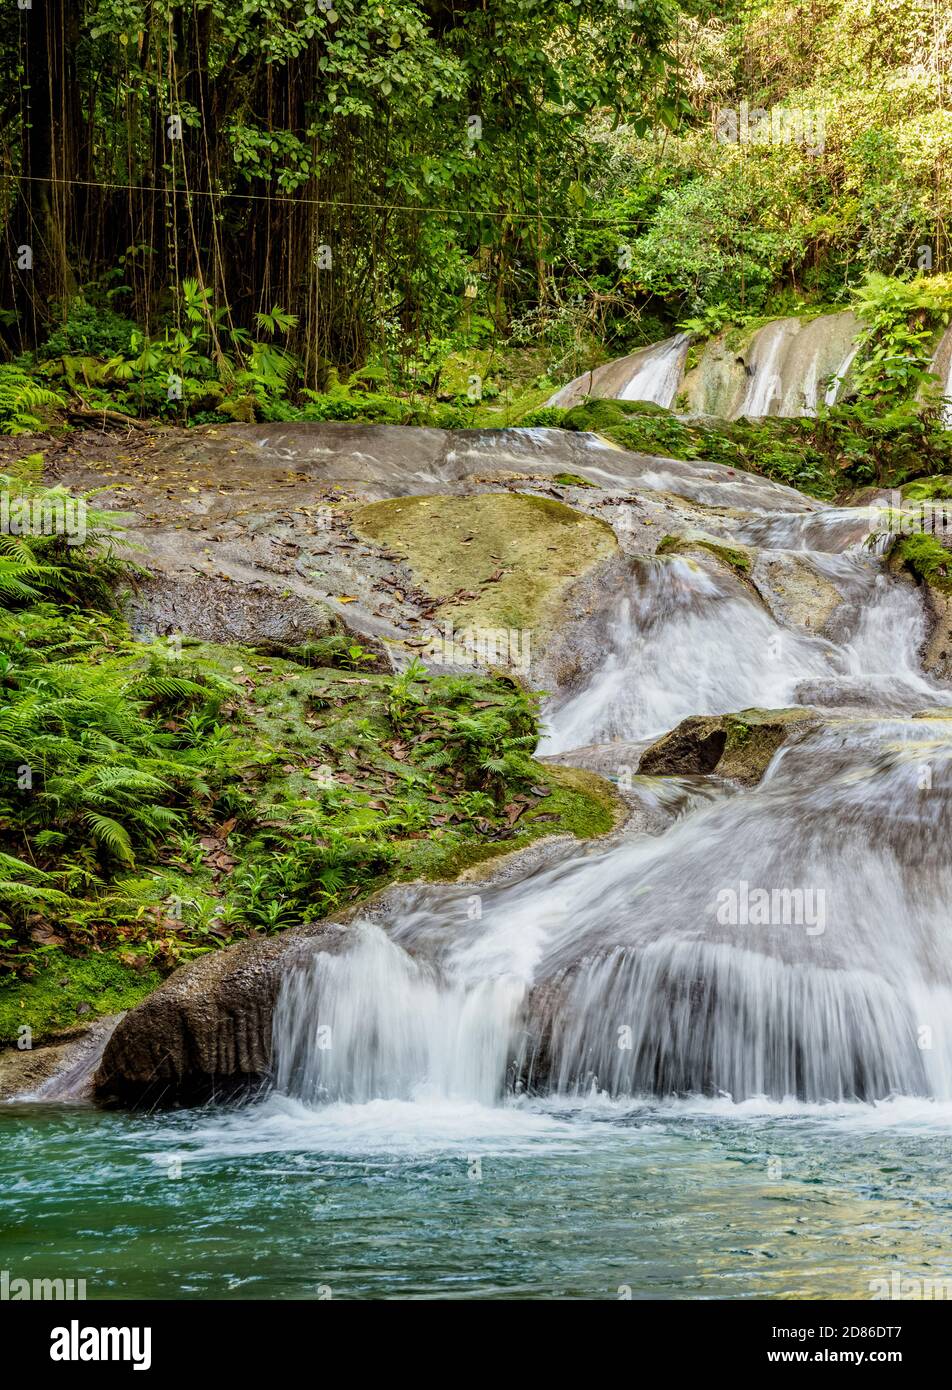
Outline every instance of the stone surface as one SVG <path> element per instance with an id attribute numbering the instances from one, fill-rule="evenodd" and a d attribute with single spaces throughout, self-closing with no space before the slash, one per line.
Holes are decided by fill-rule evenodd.
<path id="1" fill-rule="evenodd" d="M 649 747 L 642 756 L 638 768 L 639 773 L 656 775 L 715 774 L 749 786 L 759 782 L 777 750 L 792 737 L 800 735 L 819 725 L 820 716 L 808 709 L 793 708 L 774 711 L 751 709 L 732 714 L 689 717 Z"/>
<path id="2" fill-rule="evenodd" d="M 805 558 L 792 551 L 759 554 L 750 572 L 750 581 L 775 619 L 782 625 L 812 634 L 822 633 L 843 601 L 843 596 L 832 582 L 816 571 Z"/>
<path id="3" fill-rule="evenodd" d="M 465 497 L 420 496 L 375 502 L 352 513 L 354 531 L 404 558 L 415 581 L 431 593 L 443 596 L 435 612 L 437 621 L 450 621 L 456 630 L 469 627 L 530 629 L 537 638 L 559 620 L 562 600 L 573 583 L 616 552 L 618 545 L 611 526 L 551 498 L 505 492 Z"/>
<path id="4" fill-rule="evenodd" d="M 199 1102 L 220 1094 L 230 1094 L 259 1084 L 267 1073 L 271 1052 L 271 1023 L 281 967 L 332 929 L 324 924 L 291 930 L 280 935 L 243 941 L 227 949 L 211 952 L 177 970 L 139 1006 L 124 1015 L 110 1038 L 93 1081 L 96 1098 L 140 1107 Z"/>
<path id="5" fill-rule="evenodd" d="M 10 1047 L 0 1050 L 0 1101 L 13 1099 L 72 1100 L 88 1098 L 92 1093 L 92 1077 L 120 1015 L 101 1017 L 87 1028 L 75 1029 L 28 1051 Z"/>

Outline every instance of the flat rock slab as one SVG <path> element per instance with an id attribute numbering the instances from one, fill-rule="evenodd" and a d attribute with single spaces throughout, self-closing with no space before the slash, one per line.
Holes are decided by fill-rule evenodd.
<path id="1" fill-rule="evenodd" d="M 293 647 L 335 631 L 374 651 L 383 664 L 399 670 L 417 655 L 433 670 L 507 664 L 552 694 L 572 686 L 598 662 L 592 617 L 610 606 L 629 580 L 623 559 L 652 556 L 661 538 L 706 536 L 709 550 L 729 556 L 743 549 L 729 543 L 739 521 L 822 510 L 822 505 L 770 480 L 704 461 L 685 462 L 628 452 L 593 434 L 553 429 L 459 430 L 329 423 L 223 425 L 90 437 L 88 432 L 48 449 L 47 466 L 59 480 L 77 489 L 97 489 L 97 503 L 120 512 L 149 575 L 131 601 L 131 617 L 140 631 L 254 645 L 263 641 Z M 486 662 L 460 660 L 459 645 L 444 643 L 447 621 L 456 629 L 478 624 L 492 632 L 517 630 L 516 643 Z M 530 632 L 531 664 L 527 664 L 520 628 Z"/>

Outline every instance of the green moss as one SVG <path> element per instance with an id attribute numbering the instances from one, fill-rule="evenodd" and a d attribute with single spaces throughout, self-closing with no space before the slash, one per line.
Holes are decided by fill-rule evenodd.
<path id="1" fill-rule="evenodd" d="M 916 479 L 902 487 L 901 494 L 904 499 L 916 501 L 952 499 L 952 476 L 941 475 L 937 476 Z"/>
<path id="2" fill-rule="evenodd" d="M 565 472 L 554 475 L 553 482 L 566 486 L 583 487 L 589 488 L 597 486 L 596 485 L 578 475 L 568 472 Z"/>
<path id="3" fill-rule="evenodd" d="M 749 742 L 751 735 L 751 730 L 749 725 L 736 718 L 728 718 L 727 723 L 727 741 L 726 748 L 730 750 L 741 749 Z"/>
<path id="4" fill-rule="evenodd" d="M 562 594 L 581 574 L 614 552 L 618 545 L 611 527 L 550 498 L 505 492 L 463 496 L 424 496 L 396 498 L 359 507 L 352 512 L 352 524 L 357 533 L 404 556 L 415 580 L 439 601 L 436 613 L 459 629 L 475 626 L 483 629 L 514 628 L 530 630 L 555 620 Z"/>
<path id="5" fill-rule="evenodd" d="M 563 421 L 563 426 L 568 429 L 590 432 L 602 433 L 627 425 L 633 418 L 652 420 L 667 416 L 668 412 L 662 407 L 650 402 L 591 397 L 566 412 Z"/>
<path id="6" fill-rule="evenodd" d="M 551 834 L 598 835 L 614 824 L 613 793 L 593 775 L 538 764 L 529 755 L 538 735 L 533 700 L 509 677 L 479 674 L 432 679 L 420 667 L 398 676 L 309 666 L 235 646 L 188 642 L 176 675 L 189 681 L 231 682 L 228 704 L 214 724 L 198 721 L 194 728 L 207 791 L 183 807 L 157 857 L 141 851 L 135 868 L 114 867 L 97 886 L 44 913 L 47 924 L 68 942 L 66 951 L 31 942 L 31 915 L 12 917 L 15 940 L 6 939 L 0 1004 L 7 1039 L 25 1022 L 40 1036 L 135 1004 L 174 965 L 254 932 L 276 930 L 337 911 L 394 880 L 455 878 L 463 869 Z M 165 735 L 175 737 L 195 714 L 158 712 Z M 130 643 L 129 660 L 149 663 L 149 648 Z M 117 669 L 123 681 L 131 674 L 124 657 Z"/>
<path id="7" fill-rule="evenodd" d="M 97 1017 L 120 1012 L 135 1006 L 161 982 L 162 973 L 153 967 L 138 968 L 124 963 L 114 953 L 94 954 L 76 957 L 54 948 L 43 956 L 42 963 L 30 979 L 0 983 L 0 1043 L 15 1042 L 23 1025 L 31 1028 L 34 1042 L 54 1034 L 90 1022 Z"/>
<path id="8" fill-rule="evenodd" d="M 931 535 L 917 534 L 902 538 L 897 548 L 897 555 L 902 565 L 914 575 L 918 581 L 929 584 L 946 593 L 952 593 L 952 553 Z"/>
<path id="9" fill-rule="evenodd" d="M 656 554 L 679 553 L 689 554 L 694 550 L 701 549 L 706 550 L 743 577 L 748 575 L 752 566 L 752 556 L 745 548 L 727 545 L 703 538 L 688 538 L 665 535 L 656 548 Z"/>
<path id="10" fill-rule="evenodd" d="M 673 775 L 689 773 L 716 774 L 750 786 L 760 780 L 777 751 L 792 733 L 808 729 L 816 724 L 817 716 L 810 710 L 796 707 L 782 710 L 747 709 L 734 714 L 689 717 L 647 749 L 641 758 L 640 771 L 649 774 Z"/>
<path id="11" fill-rule="evenodd" d="M 512 837 L 490 843 L 466 843 L 450 848 L 429 840 L 420 842 L 418 848 L 401 857 L 401 877 L 408 879 L 453 880 L 466 870 L 500 856 L 525 849 L 536 840 L 549 836 L 570 834 L 581 840 L 595 838 L 610 833 L 625 816 L 625 806 L 610 784 L 594 774 L 583 770 L 549 764 L 536 764 L 539 781 L 551 790 L 520 818 Z"/>

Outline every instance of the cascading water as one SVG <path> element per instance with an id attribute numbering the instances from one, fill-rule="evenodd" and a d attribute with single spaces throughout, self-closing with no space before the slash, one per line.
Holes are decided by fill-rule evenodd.
<path id="1" fill-rule="evenodd" d="M 689 415 L 715 415 L 725 418 L 778 416 L 807 417 L 815 415 L 821 402 L 827 406 L 835 405 L 842 394 L 860 346 L 860 323 L 850 311 L 842 311 L 807 321 L 791 318 L 772 320 L 756 330 L 739 351 L 728 336 L 717 335 L 701 346 L 698 361 L 687 371 L 691 336 L 680 333 L 625 357 L 609 361 L 575 379 L 548 398 L 547 406 L 571 407 L 589 396 L 654 402 L 672 410 L 682 392 L 686 403 L 679 407 Z M 932 369 L 947 397 L 942 413 L 945 424 L 952 429 L 952 329 L 947 329 L 933 356 Z"/>
<path id="2" fill-rule="evenodd" d="M 760 417 L 774 413 L 782 392 L 782 381 L 780 367 L 785 341 L 789 333 L 788 321 L 780 320 L 767 326 L 758 336 L 747 368 L 749 375 L 748 386 L 738 411 L 739 416 Z"/>
<path id="3" fill-rule="evenodd" d="M 620 598 L 608 630 L 608 651 L 603 665 L 583 687 L 552 713 L 540 750 L 548 756 L 593 743 L 614 740 L 637 741 L 658 735 L 690 714 L 726 712 L 754 706 L 781 707 L 789 703 L 797 681 L 829 674 L 834 668 L 835 650 L 826 642 L 783 632 L 766 611 L 688 558 L 671 556 L 636 562 L 631 591 Z"/>
<path id="4" fill-rule="evenodd" d="M 363 924 L 333 953 L 320 952 L 285 981 L 275 1021 L 275 1078 L 278 1090 L 313 1102 L 389 1099 L 496 1104 L 506 1095 L 717 1095 L 841 1103 L 900 1095 L 952 1099 L 952 934 L 946 907 L 952 893 L 952 872 L 945 852 L 952 792 L 952 723 L 927 713 L 948 701 L 949 692 L 922 674 L 918 659 L 926 624 L 916 590 L 888 578 L 882 559 L 863 541 L 877 525 L 876 509 L 803 509 L 733 518 L 733 534 L 767 555 L 796 555 L 839 592 L 837 639 L 783 627 L 740 581 L 678 554 L 632 561 L 631 581 L 606 626 L 605 660 L 577 692 L 551 710 L 542 753 L 559 753 L 597 742 L 637 743 L 668 729 L 689 714 L 802 704 L 821 711 L 822 726 L 781 751 L 756 790 L 696 801 L 663 835 L 625 834 L 609 848 L 590 846 L 528 876 L 479 893 L 451 887 L 421 890 L 414 908 L 375 925 Z"/>
<path id="5" fill-rule="evenodd" d="M 952 784 L 952 735 L 945 721 L 854 721 L 825 728 L 777 757 L 761 789 L 698 808 L 660 837 L 642 837 L 559 865 L 522 883 L 487 891 L 478 921 L 467 918 L 470 895 L 444 890 L 384 930 L 366 923 L 344 954 L 318 955 L 285 983 L 275 1024 L 278 1087 L 306 1100 L 451 1099 L 493 1103 L 508 1086 L 570 1096 L 594 1089 L 617 1095 L 698 1093 L 837 1101 L 903 1094 L 952 1098 L 952 940 L 945 906 L 952 891 L 952 870 L 942 852 Z"/>
<path id="6" fill-rule="evenodd" d="M 341 954 L 315 953 L 306 969 L 292 975 L 279 999 L 275 1024 L 278 1039 L 276 1081 L 279 1088 L 312 1102 L 341 1100 L 362 1103 L 381 1097 L 410 1100 L 463 1099 L 492 1105 L 503 1096 L 512 1032 L 525 992 L 516 977 L 494 976 L 468 984 L 444 980 L 430 963 L 410 957 L 375 925 L 358 925 L 352 946 Z"/>
<path id="7" fill-rule="evenodd" d="M 640 459 L 571 434 L 572 455 L 551 431 L 460 432 L 432 464 L 379 476 L 381 489 L 447 485 L 499 463 L 508 475 L 576 470 L 597 489 L 585 498 L 620 527 L 630 558 L 610 570 L 621 591 L 589 613 L 576 687 L 549 701 L 547 747 L 614 775 L 632 804 L 631 822 L 604 840 L 547 842 L 497 864 L 493 879 L 395 887 L 352 920 L 300 938 L 298 963 L 283 976 L 274 1013 L 272 1086 L 254 1102 L 137 1114 L 35 1101 L 0 1107 L 4 1262 L 10 1270 L 61 1278 L 82 1252 L 92 1297 L 616 1299 L 622 1289 L 636 1298 L 868 1298 L 884 1287 L 952 1288 L 948 1147 L 952 1118 L 952 859 L 952 693 L 920 670 L 925 612 L 914 584 L 896 578 L 884 553 L 881 509 L 827 507 L 781 486 L 712 464 Z M 775 756 L 759 785 L 743 789 L 716 776 L 637 776 L 642 741 L 703 710 L 736 711 L 753 704 L 810 706 L 817 712 Z M 740 574 L 707 549 L 643 558 L 646 515 L 681 535 L 749 549 Z M 352 444 L 373 461 L 381 446 L 360 433 Z"/>
<path id="8" fill-rule="evenodd" d="M 588 395 L 651 402 L 669 408 L 673 405 L 684 371 L 690 340 L 690 334 L 680 333 L 627 356 L 604 364 L 576 378 L 551 396 L 546 405 L 570 408 Z"/>
<path id="9" fill-rule="evenodd" d="M 681 379 L 690 339 L 690 334 L 680 333 L 659 344 L 646 355 L 619 393 L 619 399 L 645 401 L 668 407 L 672 405 Z"/>

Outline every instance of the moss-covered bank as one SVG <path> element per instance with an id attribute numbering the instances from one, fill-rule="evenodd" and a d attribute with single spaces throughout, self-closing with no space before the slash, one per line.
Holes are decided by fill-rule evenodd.
<path id="1" fill-rule="evenodd" d="M 595 835 L 610 830 L 617 816 L 613 793 L 596 779 L 533 761 L 538 729 L 536 698 L 508 676 L 478 673 L 433 678 L 418 662 L 399 675 L 380 672 L 377 655 L 337 638 L 279 655 L 179 638 L 137 642 L 113 607 L 113 587 L 126 570 L 106 541 L 106 520 L 90 514 L 87 542 L 70 548 L 59 536 L 25 538 L 0 561 L 0 1040 L 14 1040 L 25 1025 L 35 1038 L 136 1004 L 172 967 L 235 941 L 326 917 L 395 880 L 452 878 L 468 867 L 547 834 Z M 577 523 L 560 518 L 556 524 L 572 535 Z"/>

